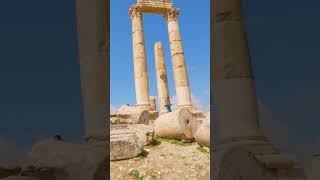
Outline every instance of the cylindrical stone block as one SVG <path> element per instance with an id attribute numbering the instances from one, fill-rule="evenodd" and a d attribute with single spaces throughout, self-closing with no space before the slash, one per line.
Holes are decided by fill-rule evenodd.
<path id="1" fill-rule="evenodd" d="M 154 125 L 155 129 L 155 133 L 160 137 L 167 138 L 181 139 L 186 140 L 193 139 L 193 130 L 195 123 L 196 119 L 195 118 L 189 110 L 185 108 L 181 108 L 177 110 L 176 111 L 164 114 L 158 118 L 156 120 Z"/>
<path id="2" fill-rule="evenodd" d="M 248 139 L 263 137 L 259 126 L 257 110 L 257 102 L 255 88 L 255 83 L 252 75 L 249 52 L 248 48 L 243 19 L 241 13 L 241 1 L 237 0 L 216 0 L 214 3 L 214 22 L 213 26 L 214 30 L 214 62 L 215 69 L 214 86 L 214 101 L 217 137 L 217 142 L 226 142 L 233 139 Z"/>
<path id="3" fill-rule="evenodd" d="M 105 0 L 94 0 L 90 1 L 86 0 L 77 0 L 76 4 L 77 16 L 77 25 L 78 41 L 80 65 L 81 90 L 84 110 L 85 128 L 85 137 L 89 142 L 91 139 L 100 138 L 106 135 L 106 128 L 104 119 L 107 109 L 107 73 L 107 18 L 106 9 L 107 5 Z"/>
<path id="4" fill-rule="evenodd" d="M 135 86 L 136 96 L 137 106 L 148 109 L 150 108 L 149 90 L 148 73 L 145 48 L 144 40 L 144 36 L 142 20 L 142 13 L 137 6 L 131 6 L 129 13 L 131 17 L 132 23 L 132 34 L 133 48 L 134 70 Z"/>
<path id="5" fill-rule="evenodd" d="M 161 42 L 157 42 L 154 47 L 155 55 L 155 62 L 157 81 L 158 95 L 159 99 L 160 109 L 160 113 L 164 113 L 167 112 L 165 105 L 170 104 L 170 99 L 168 85 L 167 75 L 166 66 L 164 58 L 163 48 Z"/>
<path id="6" fill-rule="evenodd" d="M 179 28 L 178 19 L 179 9 L 169 9 L 166 15 L 166 18 L 168 22 L 168 29 L 170 45 L 172 60 L 174 78 L 175 82 L 176 92 L 178 104 L 180 107 L 183 106 L 192 106 L 191 99 L 191 97 L 189 85 L 189 81 L 187 71 L 184 54 L 181 37 Z"/>
<path id="7" fill-rule="evenodd" d="M 210 147 L 210 119 L 206 119 L 208 118 L 204 119 L 203 123 L 202 124 L 195 134 L 195 139 L 197 143 L 201 146 Z"/>
<path id="8" fill-rule="evenodd" d="M 126 123 L 131 124 L 149 124 L 149 111 L 145 110 L 141 110 L 140 108 L 127 106 L 123 106 L 119 108 L 117 112 L 118 116 L 122 116 L 126 118 L 124 119 L 127 119 Z"/>

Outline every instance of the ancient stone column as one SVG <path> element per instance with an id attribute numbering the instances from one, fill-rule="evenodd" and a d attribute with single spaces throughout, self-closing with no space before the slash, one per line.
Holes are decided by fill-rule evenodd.
<path id="1" fill-rule="evenodd" d="M 152 111 L 156 111 L 157 110 L 156 107 L 156 97 L 154 96 L 150 96 L 150 106 L 151 106 L 150 110 Z"/>
<path id="2" fill-rule="evenodd" d="M 85 137 L 87 141 L 99 139 L 104 136 L 106 136 L 106 128 L 104 117 L 107 111 L 107 46 L 107 4 L 105 0 L 76 0 L 77 18 L 77 25 L 78 41 L 80 65 L 81 87 L 83 100 L 85 124 Z"/>
<path id="3" fill-rule="evenodd" d="M 174 78 L 175 82 L 176 92 L 178 104 L 181 108 L 183 106 L 188 107 L 192 107 L 189 83 L 185 60 L 184 54 L 181 37 L 179 29 L 178 19 L 179 9 L 175 8 L 171 8 L 170 10 L 169 8 L 165 16 L 165 17 L 168 23 L 168 29 L 170 45 L 172 60 Z"/>
<path id="4" fill-rule="evenodd" d="M 320 154 L 316 154 L 314 155 L 313 156 L 312 160 L 311 175 L 310 180 L 315 180 L 319 179 L 320 175 Z"/>
<path id="5" fill-rule="evenodd" d="M 214 8 L 213 12 L 215 13 L 213 28 L 214 28 L 214 39 L 213 43 L 214 51 L 214 60 L 215 72 L 213 88 L 214 86 L 214 103 L 216 124 L 217 142 L 215 143 L 221 144 L 231 142 L 251 140 L 260 141 L 260 140 L 264 141 L 264 138 L 259 127 L 257 108 L 257 101 L 255 89 L 255 83 L 251 68 L 249 52 L 241 9 L 241 1 L 237 0 L 216 0 L 214 3 Z"/>
<path id="6" fill-rule="evenodd" d="M 170 98 L 169 93 L 167 76 L 166 65 L 164 60 L 164 56 L 163 49 L 161 42 L 157 42 L 154 47 L 155 55 L 155 62 L 157 83 L 158 93 L 160 108 L 160 114 L 163 113 L 167 112 L 167 110 L 165 106 L 166 104 L 170 104 Z"/>
<path id="7" fill-rule="evenodd" d="M 146 58 L 145 46 L 144 39 L 144 34 L 142 20 L 142 13 L 138 6 L 134 5 L 130 7 L 129 12 L 130 17 L 131 15 L 132 25 L 132 32 L 133 48 L 134 70 L 135 84 L 136 96 L 137 106 L 147 110 L 150 108 L 149 89 L 148 74 Z"/>

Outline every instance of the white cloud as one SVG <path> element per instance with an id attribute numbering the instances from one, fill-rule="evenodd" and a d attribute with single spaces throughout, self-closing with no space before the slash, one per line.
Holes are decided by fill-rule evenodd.
<path id="1" fill-rule="evenodd" d="M 18 166 L 22 164 L 26 156 L 26 152 L 25 152 L 14 142 L 4 137 L 0 137 L 0 166 L 8 167 L 13 166 Z"/>
<path id="2" fill-rule="evenodd" d="M 208 106 L 209 108 L 209 104 L 206 104 L 199 99 L 198 97 L 193 94 L 191 94 L 192 103 L 200 110 L 203 112 L 207 112 L 209 110 Z"/>
<path id="3" fill-rule="evenodd" d="M 114 113 L 118 110 L 117 109 L 114 105 L 110 104 L 110 113 Z"/>
<path id="4" fill-rule="evenodd" d="M 206 112 L 209 110 L 208 106 L 209 108 L 209 104 L 206 104 L 201 101 L 198 97 L 193 94 L 191 94 L 191 98 L 193 105 L 199 109 L 200 110 L 204 112 Z M 170 99 L 171 104 L 173 104 L 172 108 L 174 111 L 177 107 L 178 106 L 177 97 L 175 94 L 174 97 L 173 95 Z"/>

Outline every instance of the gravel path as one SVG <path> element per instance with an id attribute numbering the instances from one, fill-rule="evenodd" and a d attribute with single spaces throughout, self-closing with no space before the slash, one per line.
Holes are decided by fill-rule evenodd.
<path id="1" fill-rule="evenodd" d="M 210 161 L 210 157 L 209 153 L 207 149 L 200 148 L 196 143 L 182 144 L 181 142 L 164 140 L 157 140 L 158 144 L 154 146 L 148 146 L 144 147 L 145 153 L 142 155 L 136 158 L 128 160 L 110 162 L 110 166 L 111 170 L 110 177 L 113 180 L 119 179 L 120 180 L 136 180 L 151 180 L 155 179 L 168 180 L 204 180 L 209 179 Z"/>

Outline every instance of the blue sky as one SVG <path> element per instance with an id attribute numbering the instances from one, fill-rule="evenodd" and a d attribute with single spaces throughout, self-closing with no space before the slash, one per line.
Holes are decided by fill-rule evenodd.
<path id="1" fill-rule="evenodd" d="M 81 141 L 83 133 L 83 114 L 81 106 L 80 84 L 74 2 L 62 0 L 52 1 L 35 0 L 31 1 L 20 0 L 17 7 L 17 1 L 2 1 L 0 8 L 0 58 L 1 62 L 0 71 L 0 80 L 1 84 L 0 93 L 0 147 L 7 147 L 9 152 L 15 152 L 9 146 L 16 148 L 28 148 L 38 139 L 60 133 L 68 140 Z M 312 153 L 320 151 L 320 124 L 319 120 L 320 112 L 320 63 L 319 59 L 320 25 L 319 1 L 310 1 L 304 4 L 300 0 L 280 1 L 276 0 L 262 1 L 243 0 L 244 5 L 250 50 L 259 99 L 263 105 L 262 122 L 273 142 L 277 144 L 283 151 L 298 155 L 300 159 L 309 161 Z M 205 104 L 209 99 L 206 93 L 209 87 L 209 1 L 201 1 L 201 4 L 194 1 L 181 1 L 175 0 L 174 5 L 181 8 L 180 24 L 192 92 Z M 135 1 L 111 0 L 111 103 L 118 105 L 125 103 L 135 104 L 134 92 L 131 32 L 131 22 L 127 13 L 129 6 Z M 161 40 L 165 48 L 166 58 L 170 81 L 170 94 L 175 95 L 166 25 L 161 16 L 146 15 L 144 21 L 149 70 L 150 88 L 152 96 L 157 94 L 154 68 L 153 49 L 154 42 Z M 16 157 L 1 151 L 6 149 L 0 148 L 0 155 L 8 157 Z"/>
<path id="2" fill-rule="evenodd" d="M 191 92 L 194 97 L 196 102 L 207 108 L 210 102 L 209 98 L 210 80 L 210 5 L 210 1 L 206 0 L 200 3 L 195 3 L 192 1 L 174 1 L 174 6 L 180 8 L 179 22 L 185 54 Z M 111 30 L 110 33 L 110 80 L 111 94 L 110 99 L 111 103 L 115 108 L 127 103 L 132 105 L 136 104 L 135 97 L 132 50 L 132 37 L 131 20 L 128 11 L 129 7 L 137 1 L 131 0 L 111 0 L 110 25 Z M 154 61 L 154 43 L 158 41 L 162 42 L 164 50 L 168 76 L 170 96 L 175 96 L 175 89 L 173 77 L 170 50 L 168 37 L 167 24 L 161 15 L 143 14 L 143 20 L 149 77 L 149 85 L 150 95 L 157 96 L 157 91 L 156 76 Z"/>

